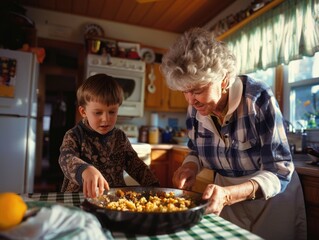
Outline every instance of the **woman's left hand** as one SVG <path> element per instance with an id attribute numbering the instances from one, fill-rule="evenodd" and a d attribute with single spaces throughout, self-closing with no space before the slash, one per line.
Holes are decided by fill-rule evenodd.
<path id="1" fill-rule="evenodd" d="M 229 204 L 230 198 L 230 193 L 228 189 L 214 184 L 208 184 L 202 196 L 204 200 L 209 199 L 209 204 L 204 214 L 213 213 L 217 215 L 220 215 L 221 211 L 223 210 L 224 206 Z"/>
<path id="2" fill-rule="evenodd" d="M 177 169 L 174 173 L 172 180 L 174 187 L 176 187 L 182 189 L 191 190 L 191 189 L 194 184 L 196 179 L 197 167 L 197 166 L 192 163 L 186 163 Z"/>

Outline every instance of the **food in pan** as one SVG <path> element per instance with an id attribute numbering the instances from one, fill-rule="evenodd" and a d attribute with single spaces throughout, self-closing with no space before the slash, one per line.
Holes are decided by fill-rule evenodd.
<path id="1" fill-rule="evenodd" d="M 102 226 L 105 228 L 115 232 L 124 232 L 128 234 L 142 234 L 150 236 L 172 233 L 184 229 L 188 229 L 201 220 L 208 205 L 208 200 L 203 200 L 201 193 L 194 192 L 180 189 L 157 187 L 145 187 L 137 186 L 129 187 L 112 188 L 105 192 L 104 195 L 97 198 L 85 198 L 81 205 L 83 210 L 93 213 L 99 220 Z M 149 203 L 149 212 L 147 212 L 147 209 L 141 212 L 131 210 L 128 207 L 127 210 L 114 210 L 106 207 L 109 203 L 118 201 L 125 196 L 134 203 L 135 202 L 128 198 L 135 196 L 136 200 L 142 202 L 142 196 L 149 202 L 150 196 L 160 198 L 161 207 L 163 212 L 156 211 L 156 207 L 154 203 Z M 190 200 L 190 205 L 184 204 L 188 209 L 184 210 L 174 211 L 171 209 L 165 209 L 165 203 L 164 198 L 174 202 L 176 199 L 186 203 Z M 169 206 L 174 206 L 181 209 L 185 208 L 175 203 Z"/>
<path id="2" fill-rule="evenodd" d="M 120 189 L 115 192 L 115 195 L 103 195 L 99 197 L 99 206 L 105 208 L 113 210 L 125 211 L 142 212 L 169 212 L 184 211 L 196 206 L 194 202 L 191 198 L 181 197 L 175 196 L 174 192 L 160 192 L 152 193 L 152 192 L 145 194 L 140 192 L 130 191 L 124 191 Z"/>

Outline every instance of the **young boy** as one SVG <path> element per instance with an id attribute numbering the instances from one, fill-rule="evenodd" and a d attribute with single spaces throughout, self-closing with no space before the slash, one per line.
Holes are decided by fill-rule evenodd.
<path id="1" fill-rule="evenodd" d="M 60 150 L 59 164 L 64 174 L 64 178 L 61 191 L 64 192 L 78 192 L 83 188 L 84 197 L 96 197 L 98 188 L 98 194 L 102 194 L 104 190 L 109 190 L 110 187 L 118 187 L 125 186 L 123 171 L 124 170 L 136 180 L 141 186 L 159 186 L 159 182 L 148 167 L 138 156 L 132 147 L 127 137 L 123 131 L 115 127 L 119 107 L 122 103 L 123 99 L 123 93 L 122 89 L 112 77 L 104 74 L 97 74 L 88 78 L 79 88 L 77 92 L 78 109 L 83 119 L 74 127 L 66 132 Z"/>

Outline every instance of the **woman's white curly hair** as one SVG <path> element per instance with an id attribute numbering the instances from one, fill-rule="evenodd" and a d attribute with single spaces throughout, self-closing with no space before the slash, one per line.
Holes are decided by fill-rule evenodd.
<path id="1" fill-rule="evenodd" d="M 202 85 L 207 84 L 211 82 L 224 80 L 225 76 L 229 77 L 229 87 L 234 81 L 237 73 L 236 64 L 236 58 L 230 51 L 225 44 L 214 39 L 212 34 L 207 30 L 200 28 L 192 28 L 179 37 L 166 54 L 165 53 L 162 59 L 161 70 L 166 80 L 168 87 L 173 90 L 183 91 Z"/>

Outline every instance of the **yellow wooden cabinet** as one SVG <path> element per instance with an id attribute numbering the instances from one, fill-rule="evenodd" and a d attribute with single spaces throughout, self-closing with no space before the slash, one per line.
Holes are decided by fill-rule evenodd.
<path id="1" fill-rule="evenodd" d="M 168 177 L 168 183 L 172 188 L 173 186 L 172 179 L 175 171 L 181 166 L 183 162 L 189 151 L 190 150 L 186 149 L 173 148 L 171 151 L 170 157 L 169 161 L 170 165 Z"/>
<path id="2" fill-rule="evenodd" d="M 185 158 L 189 152 L 189 149 L 183 148 L 174 147 L 170 150 L 164 149 L 152 149 L 151 156 L 151 163 L 150 167 L 154 174 L 156 175 L 160 182 L 161 187 L 170 187 L 174 188 L 172 181 L 174 173 L 182 164 Z M 194 186 L 193 186 L 192 190 L 198 192 L 203 192 L 208 184 L 213 183 L 214 175 L 214 171 L 207 169 L 203 169 L 196 177 L 196 181 Z"/>
<path id="3" fill-rule="evenodd" d="M 161 188 L 162 187 L 169 187 L 168 180 L 169 163 L 168 159 L 169 151 L 164 149 L 152 149 L 151 154 L 151 163 L 150 168 L 159 180 Z"/>
<path id="4" fill-rule="evenodd" d="M 151 64 L 146 64 L 145 89 L 145 108 L 150 110 L 154 110 L 166 112 L 186 112 L 188 104 L 182 92 L 170 90 L 167 86 L 164 78 L 161 73 L 159 68 L 160 64 L 156 63 Z"/>

